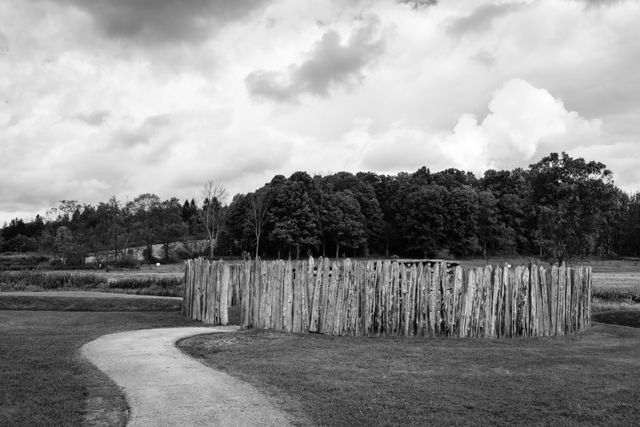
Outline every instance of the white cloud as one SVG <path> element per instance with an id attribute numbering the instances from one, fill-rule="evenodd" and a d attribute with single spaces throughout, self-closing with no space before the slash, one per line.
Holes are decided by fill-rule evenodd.
<path id="1" fill-rule="evenodd" d="M 481 172 L 486 167 L 524 167 L 551 151 L 567 151 L 610 165 L 617 183 L 626 189 L 640 182 L 637 144 L 640 90 L 640 1 L 595 2 L 544 0 L 518 2 L 450 0 L 417 10 L 398 1 L 273 0 L 256 3 L 191 0 L 187 2 L 112 1 L 88 4 L 76 0 L 2 1 L 0 5 L 0 222 L 15 212 L 39 211 L 63 198 L 95 203 L 114 194 L 123 199 L 143 192 L 190 198 L 198 194 L 202 182 L 212 177 L 226 181 L 231 192 L 252 190 L 276 175 L 305 169 L 311 173 L 369 169 L 380 172 L 411 170 L 424 165 L 434 170 L 455 167 Z M 248 93 L 245 77 L 258 70 L 267 70 L 254 81 L 264 97 L 276 95 L 296 102 L 265 102 Z"/>
<path id="2" fill-rule="evenodd" d="M 343 44 L 339 33 L 333 29 L 327 30 L 302 63 L 289 65 L 286 71 L 278 71 L 256 70 L 248 74 L 245 79 L 247 87 L 252 95 L 279 101 L 295 101 L 302 93 L 327 96 L 330 89 L 336 86 L 352 84 L 363 79 L 363 68 L 368 65 L 383 53 L 384 47 L 384 41 L 378 33 L 380 18 L 375 15 L 367 15 L 361 24 L 354 29 L 347 41 Z"/>
<path id="3" fill-rule="evenodd" d="M 537 156 L 562 148 L 567 149 L 589 141 L 596 141 L 601 134 L 601 122 L 597 120 L 586 120 L 575 112 L 567 111 L 562 102 L 556 99 L 544 89 L 537 89 L 524 80 L 515 79 L 508 82 L 495 93 L 488 105 L 489 113 L 480 123 L 473 114 L 463 114 L 451 132 L 434 133 L 412 128 L 394 129 L 374 136 L 366 132 L 360 137 L 367 140 L 367 147 L 362 164 L 368 168 L 395 170 L 414 168 L 424 165 L 433 169 L 453 167 L 480 173 L 489 168 L 503 169 L 526 165 Z"/>

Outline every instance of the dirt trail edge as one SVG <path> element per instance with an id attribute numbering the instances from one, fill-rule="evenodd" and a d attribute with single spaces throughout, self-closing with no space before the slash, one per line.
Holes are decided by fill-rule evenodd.
<path id="1" fill-rule="evenodd" d="M 284 426 L 290 424 L 288 416 L 274 406 L 272 402 L 252 386 L 228 375 L 205 366 L 181 352 L 175 345 L 178 340 L 191 336 L 212 333 L 234 332 L 238 327 L 184 327 L 149 329 L 105 335 L 84 345 L 81 350 L 82 354 L 123 389 L 130 409 L 128 426 Z"/>

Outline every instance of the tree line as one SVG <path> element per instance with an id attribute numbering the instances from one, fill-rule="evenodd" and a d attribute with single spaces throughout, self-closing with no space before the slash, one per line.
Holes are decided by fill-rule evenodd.
<path id="1" fill-rule="evenodd" d="M 203 253 L 183 253 L 184 257 L 204 254 L 210 257 L 248 255 L 265 257 L 296 258 L 309 255 L 339 256 L 389 256 L 439 258 L 498 255 L 532 255 L 552 259 L 580 256 L 640 256 L 640 194 L 629 195 L 615 186 L 611 173 L 603 163 L 571 157 L 565 153 L 552 153 L 526 169 L 488 170 L 479 178 L 470 172 L 449 169 L 434 173 L 423 167 L 412 173 L 403 172 L 393 175 L 341 172 L 324 176 L 297 172 L 288 177 L 277 175 L 269 182 L 252 192 L 236 195 L 229 201 L 223 184 L 211 182 L 206 184 L 200 201 L 171 199 L 163 200 L 152 194 L 143 194 L 124 204 L 114 197 L 96 205 L 80 204 L 74 201 L 63 201 L 49 212 L 46 220 L 39 216 L 33 221 L 13 220 L 1 229 L 0 249 L 4 251 L 43 251 L 57 254 L 68 262 L 80 262 L 88 253 L 110 249 L 118 256 L 126 256 L 124 249 L 131 246 L 146 246 L 148 258 L 152 256 L 151 245 L 161 243 L 169 257 L 168 245 L 173 241 L 205 239 L 208 243 Z"/>

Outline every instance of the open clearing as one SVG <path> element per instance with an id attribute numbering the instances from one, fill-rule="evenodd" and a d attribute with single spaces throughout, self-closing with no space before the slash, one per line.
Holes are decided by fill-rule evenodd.
<path id="1" fill-rule="evenodd" d="M 179 343 L 180 348 L 205 363 L 250 383 L 279 400 L 289 412 L 305 415 L 316 424 L 331 425 L 429 424 L 438 425 L 582 425 L 586 424 L 629 425 L 640 419 L 640 329 L 611 325 L 595 324 L 590 330 L 575 336 L 504 340 L 368 338 L 335 337 L 282 333 L 253 330 L 220 336 L 208 335 L 185 339 Z"/>
<path id="2" fill-rule="evenodd" d="M 181 342 L 182 350 L 217 368 L 250 383 L 273 398 L 296 419 L 309 419 L 318 424 L 557 424 L 568 425 L 589 424 L 622 425 L 635 423 L 640 415 L 640 329 L 594 323 L 592 330 L 570 337 L 483 341 L 450 339 L 350 338 L 313 335 L 293 335 L 264 331 L 244 331 L 220 337 L 198 337 Z M 77 425 L 87 422 L 97 425 L 124 425 L 128 410 L 121 391 L 108 378 L 79 356 L 80 346 L 104 334 L 147 328 L 200 325 L 179 316 L 179 299 L 93 298 L 74 296 L 0 295 L 0 424 L 1 425 Z M 594 287 L 640 289 L 640 268 L 636 261 L 594 264 Z M 640 327 L 640 304 L 637 312 L 594 313 L 594 320 Z M 181 275 L 175 265 L 164 267 L 167 274 Z M 68 312 L 32 311 L 1 311 L 5 309 L 18 310 L 72 310 Z M 232 324 L 239 319 L 237 310 L 230 312 Z M 612 303 L 611 308 L 627 308 L 628 304 Z M 141 310 L 160 310 L 165 312 L 134 312 Z M 140 272 L 151 274 L 153 266 Z"/>
<path id="3" fill-rule="evenodd" d="M 105 334 L 137 329 L 180 326 L 197 326 L 177 313 L 161 312 L 63 312 L 41 311 L 0 311 L 0 425 L 32 426 L 39 425 L 80 425 L 86 422 L 96 425 L 125 425 L 127 408 L 121 391 L 103 374 L 80 356 L 79 350 L 82 345 Z M 130 300 L 121 299 L 120 310 L 127 309 L 126 305 Z"/>
<path id="4" fill-rule="evenodd" d="M 86 344 L 81 348 L 84 355 L 124 389 L 130 408 L 129 427 L 180 426 L 286 426 L 290 424 L 287 414 L 277 409 L 270 400 L 250 385 L 223 373 L 210 369 L 176 349 L 175 342 L 179 339 L 203 333 L 228 333 L 238 330 L 238 326 L 232 327 L 198 328 L 159 328 L 108 334 Z"/>

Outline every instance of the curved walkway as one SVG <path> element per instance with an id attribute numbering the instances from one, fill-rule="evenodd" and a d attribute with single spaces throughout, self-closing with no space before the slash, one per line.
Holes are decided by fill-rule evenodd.
<path id="1" fill-rule="evenodd" d="M 207 367 L 187 356 L 174 346 L 179 339 L 202 334 L 232 332 L 238 329 L 232 326 L 207 328 L 199 327 L 167 328 L 149 329 L 105 335 L 84 345 L 81 350 L 83 355 L 118 384 L 123 389 L 130 408 L 129 426 L 284 426 L 290 424 L 286 414 L 275 408 L 269 400 L 252 386 L 223 373 Z"/>

